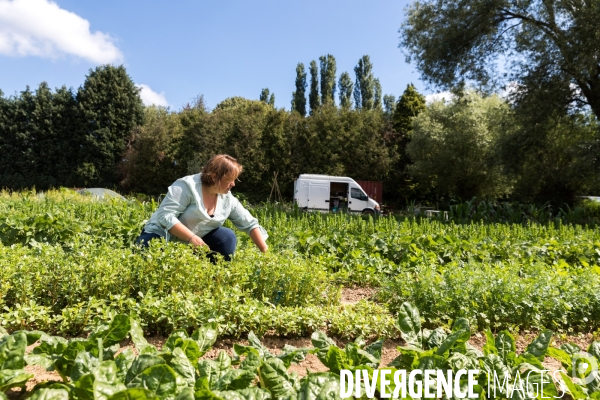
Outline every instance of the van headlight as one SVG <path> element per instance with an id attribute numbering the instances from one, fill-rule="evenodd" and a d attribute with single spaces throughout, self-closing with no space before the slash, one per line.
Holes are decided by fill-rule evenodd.
<path id="1" fill-rule="evenodd" d="M 378 205 L 377 205 L 374 207 L 376 208 L 374 209 L 379 211 L 380 210 L 380 206 Z"/>

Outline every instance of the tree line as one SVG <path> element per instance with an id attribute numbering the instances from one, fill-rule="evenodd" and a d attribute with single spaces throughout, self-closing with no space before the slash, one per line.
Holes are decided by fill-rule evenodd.
<path id="1" fill-rule="evenodd" d="M 596 163 L 599 126 L 593 113 L 582 110 L 554 115 L 543 124 L 532 125 L 513 101 L 462 86 L 456 87 L 451 100 L 427 103 L 411 83 L 397 100 L 393 95 L 383 96 L 368 56 L 361 58 L 355 69 L 356 82 L 346 72 L 336 78 L 335 59 L 328 55 L 319 58 L 320 64 L 311 61 L 310 91 L 302 63 L 296 68 L 296 89 L 292 96 L 292 111 L 274 107 L 274 94 L 263 88 L 259 101 L 232 96 L 209 110 L 201 96 L 177 112 L 158 107 L 143 107 L 138 91 L 123 67 L 103 66 L 91 71 L 77 91 L 63 87 L 52 92 L 44 82 L 34 92 L 29 89 L 9 98 L 0 95 L 0 187 L 9 189 L 101 186 L 152 195 L 162 194 L 176 178 L 198 172 L 207 160 L 215 154 L 226 153 L 238 158 L 245 168 L 235 191 L 253 201 L 265 201 L 271 192 L 275 172 L 284 198 L 291 200 L 294 180 L 301 172 L 349 176 L 357 180 L 384 181 L 384 203 L 402 206 L 414 201 L 438 202 L 458 198 L 465 200 L 475 197 L 500 198 L 531 202 L 572 203 L 576 195 L 600 193 Z"/>

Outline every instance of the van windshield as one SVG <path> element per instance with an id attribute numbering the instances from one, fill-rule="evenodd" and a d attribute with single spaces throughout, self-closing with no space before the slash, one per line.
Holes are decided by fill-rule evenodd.
<path id="1" fill-rule="evenodd" d="M 356 188 L 351 188 L 351 198 L 358 199 L 358 200 L 367 201 L 368 199 L 367 195 L 360 189 Z"/>

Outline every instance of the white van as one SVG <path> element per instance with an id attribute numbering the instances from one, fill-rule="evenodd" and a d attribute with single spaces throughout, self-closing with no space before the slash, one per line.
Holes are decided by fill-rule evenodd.
<path id="1" fill-rule="evenodd" d="M 379 214 L 380 208 L 379 204 L 374 200 L 368 197 L 360 185 L 350 178 L 346 177 L 311 174 L 302 174 L 295 180 L 294 187 L 294 202 L 302 209 L 335 212 L 346 211 L 372 215 Z"/>

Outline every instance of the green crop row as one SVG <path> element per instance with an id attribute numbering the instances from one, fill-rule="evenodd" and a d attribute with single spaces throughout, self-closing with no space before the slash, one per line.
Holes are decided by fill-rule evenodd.
<path id="1" fill-rule="evenodd" d="M 88 338 L 67 339 L 37 331 L 16 331 L 10 335 L 0 333 L 0 398 L 7 398 L 5 393 L 20 387 L 22 397 L 30 399 L 85 400 L 157 399 L 164 400 L 256 400 L 279 399 L 297 400 L 342 399 L 341 376 L 343 370 L 363 375 L 349 395 L 355 398 L 395 398 L 412 399 L 418 393 L 436 392 L 440 375 L 457 374 L 450 398 L 459 398 L 458 390 L 464 393 L 473 391 L 477 398 L 519 399 L 561 397 L 567 394 L 575 400 L 600 398 L 600 377 L 596 372 L 600 354 L 600 342 L 593 342 L 584 354 L 576 344 L 568 343 L 558 348 L 552 346 L 552 331 L 543 331 L 519 354 L 516 350 L 514 337 L 505 330 L 494 336 L 488 329 L 485 344 L 480 351 L 467 343 L 471 335 L 468 320 L 456 319 L 451 331 L 422 329 L 419 310 L 405 302 L 400 308 L 396 325 L 407 345 L 397 347 L 400 355 L 386 366 L 380 362 L 385 338 L 369 344 L 361 337 L 341 348 L 323 332 L 315 332 L 311 337 L 313 347 L 297 348 L 287 345 L 275 355 L 252 332 L 248 336 L 248 345 L 234 344 L 232 357 L 222 350 L 214 360 L 201 358 L 216 342 L 218 331 L 217 323 L 206 324 L 193 331 L 179 330 L 173 332 L 160 350 L 148 343 L 137 320 L 122 314 L 115 315 L 109 323 L 97 325 Z M 328 368 L 328 372 L 308 373 L 303 379 L 288 370 L 292 364 L 302 362 L 308 354 L 313 354 Z M 34 365 L 58 373 L 63 382 L 42 382 L 26 392 L 26 383 L 34 376 L 23 368 L 27 365 Z M 561 362 L 563 369 L 555 383 L 542 362 L 547 355 Z M 391 379 L 386 381 L 375 371 L 381 368 L 387 370 Z M 120 344 L 129 337 L 135 348 L 121 348 Z M 425 370 L 438 370 L 428 380 Z M 399 382 L 395 377 L 397 371 L 405 373 Z M 469 369 L 469 377 L 457 373 Z M 37 343 L 28 354 L 26 348 Z M 416 387 L 415 380 L 421 382 L 420 390 Z"/>
<path id="2" fill-rule="evenodd" d="M 32 193 L 0 194 L 0 306 L 4 308 L 3 323 L 13 326 L 38 326 L 54 331 L 77 332 L 89 324 L 88 305 L 98 302 L 108 309 L 93 315 L 135 311 L 152 330 L 164 332 L 224 315 L 244 314 L 228 333 L 273 330 L 284 333 L 309 332 L 336 319 L 331 310 L 339 310 L 339 284 L 371 285 L 380 290 L 377 299 L 382 305 L 372 305 L 384 321 L 406 300 L 418 304 L 429 327 L 447 323 L 461 316 L 481 328 L 531 327 L 583 331 L 600 328 L 600 230 L 559 224 L 457 224 L 440 221 L 366 217 L 338 214 L 308 213 L 267 205 L 251 209 L 270 234 L 268 256 L 258 253 L 246 235 L 241 234 L 234 261 L 214 265 L 185 245 L 153 241 L 150 250 L 142 251 L 132 243 L 157 203 L 109 201 L 99 202 L 62 189 L 39 196 Z M 195 314 L 193 307 L 168 303 L 178 296 L 184 299 L 201 299 L 208 304 L 228 304 Z M 343 325 L 350 332 L 378 332 L 379 327 L 352 329 L 352 324 L 366 314 L 351 314 Z M 41 310 L 31 321 L 14 316 L 28 308 Z M 202 311 L 208 309 L 194 300 L 190 304 Z M 259 316 L 270 323 L 252 323 Z"/>

